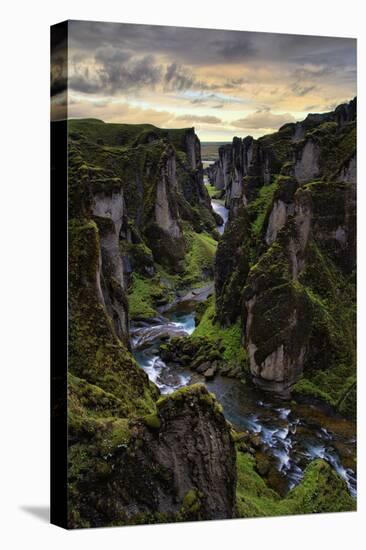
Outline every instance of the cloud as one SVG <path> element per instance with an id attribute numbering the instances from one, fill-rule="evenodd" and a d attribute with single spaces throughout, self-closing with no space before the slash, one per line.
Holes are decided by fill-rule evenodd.
<path id="1" fill-rule="evenodd" d="M 180 120 L 195 123 L 219 124 L 222 124 L 223 121 L 219 118 L 214 116 L 206 115 L 208 116 L 192 115 L 182 115 L 177 117 L 176 116 L 176 120 Z"/>
<path id="2" fill-rule="evenodd" d="M 232 32 L 228 33 L 226 39 L 222 40 L 215 40 L 216 50 L 219 58 L 222 58 L 226 61 L 231 62 L 239 60 L 244 60 L 250 57 L 254 57 L 258 49 L 253 44 L 250 37 L 251 33 Z"/>
<path id="3" fill-rule="evenodd" d="M 133 51 L 136 55 L 149 53 L 169 58 L 175 62 L 190 65 L 213 65 L 236 62 L 271 62 L 290 63 L 296 66 L 307 63 L 324 64 L 331 67 L 356 65 L 356 43 L 355 39 L 328 37 L 252 32 L 150 25 L 144 25 L 79 21 L 69 21 L 70 49 L 80 49 L 92 52 L 109 44 L 121 49 Z"/>
<path id="4" fill-rule="evenodd" d="M 111 45 L 105 46 L 97 49 L 95 55 L 95 60 L 104 64 L 117 63 L 124 63 L 128 61 L 131 57 L 131 52 L 117 48 Z"/>
<path id="5" fill-rule="evenodd" d="M 168 65 L 164 77 L 164 83 L 167 89 L 180 90 L 184 90 L 192 88 L 196 85 L 194 77 L 176 63 L 171 63 L 173 64 Z"/>
<path id="6" fill-rule="evenodd" d="M 140 57 L 133 57 L 130 52 L 110 46 L 97 49 L 93 60 L 86 64 L 84 60 L 78 61 L 78 57 L 74 58 L 69 81 L 69 85 L 72 90 L 90 94 L 94 94 L 99 93 L 113 95 L 119 92 L 123 92 L 135 89 L 141 87 L 148 87 L 153 88 L 161 81 L 162 77 L 163 69 L 161 65 L 155 63 L 155 59 L 153 55 L 147 55 Z"/>
<path id="7" fill-rule="evenodd" d="M 108 101 L 104 106 L 102 102 L 81 100 L 69 93 L 69 112 L 68 114 L 70 118 L 95 118 L 104 120 L 106 122 L 114 122 L 132 124 L 149 123 L 161 127 L 174 127 L 175 114 L 166 110 L 162 111 L 149 108 L 145 109 L 129 105 L 127 102 L 113 101 Z"/>
<path id="8" fill-rule="evenodd" d="M 292 92 L 297 96 L 298 96 L 302 97 L 315 90 L 317 86 L 313 85 L 309 85 L 307 86 L 302 84 L 298 82 L 295 82 L 291 87 Z"/>
<path id="9" fill-rule="evenodd" d="M 101 93 L 113 95 L 117 93 L 144 88 L 154 89 L 159 87 L 166 91 L 204 90 L 211 89 L 211 85 L 196 78 L 188 68 L 174 62 L 166 65 L 156 62 L 154 55 L 146 55 L 142 57 L 133 56 L 131 52 L 119 49 L 112 46 L 107 46 L 97 49 L 93 61 L 87 64 L 78 56 L 74 56 L 73 60 L 72 71 L 69 82 L 71 88 L 76 91 L 90 94 Z"/>
<path id="10" fill-rule="evenodd" d="M 231 96 L 227 94 L 221 93 L 212 93 L 202 92 L 194 96 L 191 100 L 191 104 L 210 104 L 214 103 L 217 106 L 221 106 L 225 104 L 238 104 L 247 103 L 248 101 L 239 97 Z"/>
<path id="11" fill-rule="evenodd" d="M 252 113 L 245 117 L 231 122 L 231 125 L 237 128 L 248 129 L 277 129 L 286 123 L 291 122 L 295 122 L 295 118 L 290 113 L 278 114 L 273 113 L 267 108 Z"/>
<path id="12" fill-rule="evenodd" d="M 72 106 L 83 116 L 94 116 L 108 121 L 147 122 L 162 126 L 173 127 L 178 124 L 183 112 L 193 113 L 187 122 L 202 124 L 199 129 L 200 137 L 233 133 L 236 127 L 246 129 L 256 137 L 274 129 L 291 120 L 305 117 L 311 105 L 313 111 L 322 112 L 328 104 L 337 104 L 344 99 L 353 97 L 356 92 L 356 41 L 352 39 L 306 36 L 146 25 L 70 21 L 68 34 L 69 72 L 68 76 L 71 90 L 78 98 L 79 105 Z M 55 66 L 53 73 L 53 90 L 56 94 L 65 89 L 65 79 L 59 67 Z M 223 122 L 197 122 L 200 117 L 226 118 Z M 129 104 L 131 109 L 120 108 L 122 104 Z M 59 46 L 57 54 L 63 53 Z"/>

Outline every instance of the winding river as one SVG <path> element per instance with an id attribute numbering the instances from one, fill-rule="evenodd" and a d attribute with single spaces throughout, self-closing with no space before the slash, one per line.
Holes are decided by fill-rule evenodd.
<path id="1" fill-rule="evenodd" d="M 239 380 L 217 375 L 214 380 L 208 381 L 202 376 L 185 367 L 169 366 L 159 357 L 159 344 L 171 336 L 187 336 L 193 333 L 195 326 L 195 314 L 196 298 L 200 291 L 192 291 L 189 296 L 174 305 L 170 310 L 162 312 L 160 316 L 131 325 L 132 348 L 136 360 L 163 394 L 168 394 L 181 387 L 198 382 L 205 383 L 209 391 L 213 392 L 222 405 L 227 419 L 236 429 L 249 432 L 258 436 L 260 442 L 272 457 L 284 483 L 283 494 L 294 486 L 301 480 L 305 468 L 310 461 L 316 458 L 322 458 L 328 461 L 345 481 L 351 494 L 356 497 L 356 474 L 353 468 L 356 444 L 355 427 L 353 423 L 339 416 L 322 404 L 311 402 L 297 403 L 293 401 L 284 401 Z M 223 219 L 223 225 L 217 228 L 222 235 L 228 218 L 228 211 L 220 201 L 212 200 L 212 207 Z M 202 289 L 204 299 L 213 291 L 213 285 L 209 284 Z"/>

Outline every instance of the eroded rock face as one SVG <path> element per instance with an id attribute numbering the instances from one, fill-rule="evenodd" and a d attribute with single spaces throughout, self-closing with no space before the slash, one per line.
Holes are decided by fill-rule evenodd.
<path id="1" fill-rule="evenodd" d="M 329 304 L 338 300 L 333 269 L 339 270 L 339 277 L 349 277 L 355 270 L 355 236 L 356 174 L 355 135 L 356 101 L 354 100 L 329 113 L 311 114 L 302 122 L 284 125 L 278 132 L 256 140 L 234 138 L 231 148 L 232 169 L 226 189 L 226 203 L 230 210 L 229 222 L 218 248 L 215 273 L 217 318 L 224 327 L 238 317 L 240 308 L 243 303 L 243 328 L 250 369 L 255 382 L 267 389 L 286 393 L 306 369 L 317 369 L 316 355 L 328 358 L 322 364 L 325 369 L 343 360 L 338 353 L 334 329 L 327 321 L 332 318 L 333 312 L 322 310 L 323 300 L 329 300 L 329 293 L 335 293 Z M 244 250 L 248 258 L 252 247 L 254 251 L 255 261 L 239 274 L 237 266 L 244 265 L 240 255 Z M 233 220 L 240 221 L 240 227 L 235 228 Z M 350 287 L 350 312 L 353 292 Z M 352 328 L 349 324 L 349 335 L 352 342 Z"/>
<path id="2" fill-rule="evenodd" d="M 246 338 L 250 370 L 256 384 L 266 389 L 285 394 L 298 379 L 303 371 L 307 344 L 310 332 L 311 307 L 305 291 L 296 284 L 306 264 L 306 251 L 311 231 L 312 211 L 310 198 L 308 193 L 295 193 L 291 222 L 286 226 L 288 215 L 287 211 L 288 207 L 284 202 L 275 203 L 270 216 L 266 237 L 268 244 L 275 243 L 261 259 L 256 270 L 250 273 L 247 286 L 244 292 L 246 313 Z M 272 270 L 272 275 L 268 274 L 267 269 Z"/>
<path id="3" fill-rule="evenodd" d="M 277 235 L 279 231 L 285 224 L 287 220 L 287 209 L 286 205 L 283 201 L 279 200 L 274 203 L 269 219 L 265 239 L 267 244 L 272 244 L 276 239 Z"/>
<path id="4" fill-rule="evenodd" d="M 309 335 L 310 308 L 306 295 L 289 282 L 281 287 L 268 288 L 266 291 L 253 295 L 245 302 L 247 314 L 246 323 L 246 337 L 250 371 L 256 384 L 264 389 L 287 395 L 290 387 L 301 375 L 304 365 L 306 347 Z M 250 289 L 247 287 L 246 294 L 250 297 Z M 271 309 L 271 316 L 266 312 Z"/>
<path id="5" fill-rule="evenodd" d="M 101 260 L 100 265 L 100 272 L 98 278 L 98 285 L 101 289 L 104 303 L 113 322 L 116 334 L 120 339 L 126 342 L 128 341 L 128 308 L 125 293 L 125 280 L 123 263 L 119 245 L 122 226 L 126 221 L 126 211 L 122 189 L 109 192 L 99 192 L 94 194 L 94 201 L 92 213 L 95 217 L 99 230 L 100 256 Z"/>
<path id="6" fill-rule="evenodd" d="M 147 444 L 162 467 L 167 469 L 172 476 L 175 499 L 179 502 L 183 500 L 185 495 L 193 488 L 201 494 L 202 508 L 200 514 L 203 519 L 219 519 L 233 517 L 235 513 L 235 485 L 236 481 L 235 464 L 235 451 L 228 427 L 220 406 L 204 386 L 195 386 L 178 391 L 172 397 L 164 398 L 158 404 L 159 417 L 162 423 L 159 438 L 159 445 L 154 445 L 153 438 L 146 438 Z M 161 505 L 164 511 L 170 511 L 174 503 L 168 504 L 161 499 Z"/>
<path id="7" fill-rule="evenodd" d="M 106 461 L 103 480 L 96 471 L 89 471 L 85 479 L 83 491 L 88 497 L 81 500 L 79 510 L 81 518 L 92 526 L 115 524 L 125 524 L 204 519 L 222 519 L 235 517 L 235 496 L 236 484 L 235 449 L 228 426 L 218 403 L 203 385 L 197 385 L 179 390 L 170 396 L 162 398 L 157 403 L 158 413 L 149 415 L 140 421 L 133 421 L 129 424 L 127 441 L 112 452 Z"/>
<path id="8" fill-rule="evenodd" d="M 153 205 L 153 220 L 148 220 L 146 231 L 149 244 L 155 258 L 176 271 L 179 271 L 180 262 L 183 260 L 185 252 L 185 244 L 183 234 L 181 227 L 177 196 L 176 156 L 175 151 L 172 147 L 168 145 L 162 155 L 160 160 L 156 183 L 155 198 Z"/>
<path id="9" fill-rule="evenodd" d="M 155 212 L 155 217 L 157 225 L 170 236 L 174 238 L 180 238 L 182 234 L 178 221 L 178 218 L 176 208 L 174 212 L 174 199 L 172 195 L 177 190 L 175 152 L 171 149 L 166 153 L 167 159 L 162 164 L 156 191 Z"/>
<path id="10" fill-rule="evenodd" d="M 319 168 L 319 164 L 320 150 L 314 142 L 310 140 L 305 142 L 305 146 L 301 150 L 297 158 L 295 163 L 294 170 L 295 176 L 299 183 L 305 183 L 310 181 L 318 176 L 320 172 Z"/>
<path id="11" fill-rule="evenodd" d="M 357 178 L 357 159 L 355 154 L 341 169 L 338 175 L 338 181 L 343 182 L 356 184 Z"/>
<path id="12" fill-rule="evenodd" d="M 185 140 L 185 148 L 190 165 L 193 170 L 202 170 L 201 153 L 200 141 L 195 133 L 194 128 L 192 128 L 186 131 Z"/>

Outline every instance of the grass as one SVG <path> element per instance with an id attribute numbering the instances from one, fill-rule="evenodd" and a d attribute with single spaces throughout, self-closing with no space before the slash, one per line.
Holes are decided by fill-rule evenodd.
<path id="1" fill-rule="evenodd" d="M 68 129 L 71 138 L 77 140 L 83 135 L 93 142 L 100 144 L 109 148 L 109 152 L 118 149 L 122 151 L 127 147 L 136 147 L 142 144 L 148 143 L 148 137 L 152 134 L 158 139 L 166 139 L 172 143 L 177 150 L 185 150 L 185 135 L 188 130 L 187 128 L 177 129 L 162 129 L 150 124 L 134 124 L 106 123 L 101 120 L 95 119 L 73 119 L 68 122 Z"/>
<path id="2" fill-rule="evenodd" d="M 195 233 L 190 231 L 186 233 L 186 238 L 188 242 L 189 250 L 188 254 L 186 256 L 186 264 L 185 273 L 183 277 L 188 285 L 189 284 L 207 277 L 213 275 L 213 270 L 214 262 L 217 246 L 217 242 L 206 233 Z"/>
<path id="3" fill-rule="evenodd" d="M 215 322 L 215 303 L 211 298 L 199 324 L 192 335 L 192 338 L 196 338 L 205 337 L 214 342 L 219 342 L 225 347 L 225 351 L 223 353 L 223 358 L 229 362 L 241 362 L 246 360 L 247 355 L 245 350 L 241 343 L 241 328 L 239 320 L 234 324 L 227 328 L 222 328 L 219 324 Z"/>
<path id="4" fill-rule="evenodd" d="M 259 236 L 263 226 L 267 212 L 272 202 L 275 192 L 277 188 L 277 179 L 272 184 L 261 187 L 258 194 L 257 198 L 250 203 L 249 208 L 249 212 L 256 216 L 252 224 L 252 230 L 253 234 L 257 237 Z"/>
<path id="5" fill-rule="evenodd" d="M 156 310 L 154 306 L 154 301 L 161 296 L 162 289 L 159 283 L 156 279 L 145 278 L 134 273 L 132 276 L 132 283 L 130 291 L 128 295 L 129 311 L 131 318 L 144 317 L 152 317 L 156 314 Z"/>
<path id="6" fill-rule="evenodd" d="M 218 189 L 214 186 L 210 184 L 206 184 L 205 186 L 207 190 L 210 197 L 211 198 L 215 198 L 218 192 Z"/>
<path id="7" fill-rule="evenodd" d="M 340 478 L 329 464 L 322 460 L 316 460 L 309 464 L 305 472 L 303 480 L 283 498 L 268 487 L 265 482 L 255 471 L 255 460 L 251 455 L 238 452 L 237 457 L 237 509 L 240 517 L 257 517 L 328 512 L 351 511 L 356 509 L 356 502 L 349 494 L 344 481 Z"/>

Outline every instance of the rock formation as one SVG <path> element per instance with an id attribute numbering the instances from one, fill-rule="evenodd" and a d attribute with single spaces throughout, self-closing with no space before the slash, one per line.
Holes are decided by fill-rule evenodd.
<path id="1" fill-rule="evenodd" d="M 243 320 L 243 332 L 248 358 L 248 367 L 255 382 L 266 389 L 287 393 L 300 377 L 305 376 L 297 388 L 312 392 L 321 391 L 335 404 L 354 377 L 354 286 L 351 278 L 355 268 L 355 206 L 356 158 L 355 153 L 356 99 L 330 113 L 308 116 L 303 122 L 285 125 L 276 133 L 256 140 L 234 138 L 232 145 L 220 148 L 218 165 L 230 167 L 225 176 L 226 203 L 230 209 L 230 222 L 218 247 L 215 272 L 217 315 L 223 326 L 232 323 L 239 315 Z M 319 381 L 326 379 L 319 374 L 322 369 L 339 380 L 338 392 Z M 337 317 L 347 335 L 335 327 Z M 244 257 L 253 259 L 246 266 Z"/>
<path id="2" fill-rule="evenodd" d="M 218 162 L 207 172 L 211 182 L 224 192 L 230 213 L 229 222 L 221 239 L 216 232 L 216 221 L 204 183 L 199 142 L 194 129 L 162 130 L 150 125 L 110 125 L 93 119 L 69 121 L 69 396 L 68 400 L 69 482 L 69 527 L 80 527 L 229 518 L 262 509 L 258 495 L 269 491 L 262 478 L 246 483 L 251 457 L 235 457 L 240 444 L 214 396 L 198 384 L 163 397 L 134 359 L 130 350 L 130 318 L 137 324 L 156 315 L 156 303 L 162 309 L 179 290 L 181 300 L 197 283 L 205 284 L 206 298 L 211 291 L 215 255 L 215 296 L 207 300 L 206 309 L 197 307 L 201 322 L 192 340 L 179 338 L 161 347 L 161 357 L 178 365 L 182 363 L 209 380 L 218 372 L 241 377 L 244 371 L 259 386 L 272 391 L 320 397 L 346 415 L 353 416 L 355 400 L 354 311 L 356 157 L 355 150 L 356 100 L 329 113 L 309 116 L 302 122 L 283 126 L 277 133 L 256 140 L 248 136 L 220 148 Z M 309 469 L 302 484 L 283 501 L 272 491 L 269 495 L 277 513 L 300 513 L 304 502 L 320 511 L 334 508 L 323 500 L 328 479 L 347 510 L 354 507 L 343 483 L 322 461 Z M 321 480 L 321 494 L 314 492 L 309 480 Z M 247 508 L 252 489 L 259 507 Z"/>
<path id="3" fill-rule="evenodd" d="M 71 419 L 71 434 L 78 442 L 70 448 L 71 463 L 70 476 L 72 504 L 70 518 L 71 526 L 97 526 L 205 519 L 222 519 L 235 517 L 236 495 L 235 447 L 220 406 L 204 386 L 193 386 L 177 391 L 172 395 L 158 400 L 156 411 L 136 420 L 102 419 L 89 427 L 89 436 Z M 84 382 L 83 388 L 76 393 L 74 404 L 87 389 Z M 79 386 L 81 381 L 74 381 L 73 389 Z M 90 441 L 90 435 L 95 429 L 95 437 Z M 82 454 L 84 462 L 80 462 L 78 454 Z M 76 409 L 74 414 L 80 414 L 80 409 Z"/>
<path id="4" fill-rule="evenodd" d="M 173 274 L 186 271 L 186 256 L 196 241 L 211 246 L 216 224 L 203 183 L 199 141 L 193 130 L 167 131 L 121 126 L 116 135 L 114 126 L 88 120 L 70 122 L 69 157 L 69 316 L 69 527 L 76 527 L 150 522 L 229 518 L 235 515 L 235 491 L 236 485 L 235 452 L 229 429 L 219 405 L 203 386 L 193 387 L 159 400 L 159 392 L 133 358 L 129 350 L 129 310 L 127 297 L 132 273 L 142 273 L 148 281 L 154 274 L 157 260 Z"/>

